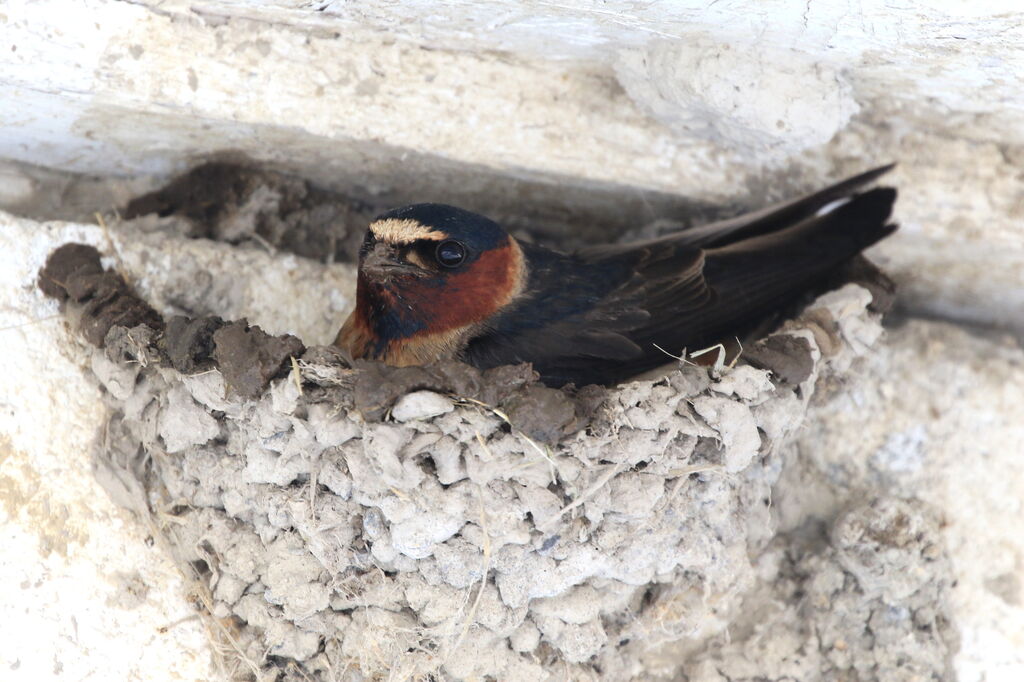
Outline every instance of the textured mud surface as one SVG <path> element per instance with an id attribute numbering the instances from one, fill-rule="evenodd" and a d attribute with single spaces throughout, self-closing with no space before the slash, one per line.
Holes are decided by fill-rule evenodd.
<path id="1" fill-rule="evenodd" d="M 381 211 L 347 197 L 315 187 L 307 181 L 289 175 L 222 162 L 211 162 L 197 167 L 176 179 L 165 187 L 134 199 L 124 209 L 124 217 L 129 220 L 149 215 L 163 217 L 176 216 L 186 219 L 190 225 L 189 237 L 202 237 L 235 244 L 252 241 L 318 260 L 353 260 L 369 218 Z"/>
<path id="2" fill-rule="evenodd" d="M 733 625 L 731 640 L 716 641 L 690 663 L 689 679 L 704 682 L 775 679 L 816 680 L 953 680 L 951 659 L 958 646 L 947 597 L 951 584 L 951 567 L 940 546 L 940 532 L 932 512 L 899 499 L 888 497 L 857 504 L 841 513 L 831 529 L 807 528 L 780 537 L 759 557 L 756 568 L 766 588 L 749 599 L 744 613 Z"/>
<path id="3" fill-rule="evenodd" d="M 97 474 L 116 500 L 157 519 L 173 553 L 204 589 L 203 614 L 221 624 L 220 636 L 239 672 L 267 679 L 411 677 L 538 679 L 553 676 L 620 678 L 678 676 L 682 663 L 710 679 L 739 679 L 795 669 L 858 679 L 943 678 L 953 649 L 942 605 L 950 581 L 930 512 L 911 501 L 880 501 L 839 519 L 832 529 L 809 529 L 806 541 L 775 537 L 770 495 L 784 465 L 780 447 L 798 428 L 818 380 L 839 380 L 882 334 L 865 289 L 852 284 L 824 296 L 758 347 L 757 364 L 716 371 L 684 364 L 656 380 L 570 393 L 543 388 L 525 366 L 480 372 L 458 364 L 393 370 L 373 363 L 350 366 L 335 350 L 218 319 L 173 319 L 109 328 L 91 362 L 112 409 Z M 773 616 L 791 637 L 798 663 L 783 655 L 768 668 L 731 668 L 718 662 L 745 636 L 758 637 L 751 604 L 777 604 Z M 87 319 L 88 299 L 69 298 L 68 313 Z M 78 246 L 71 248 L 94 278 L 96 260 Z M 893 656 L 891 641 L 914 642 L 911 656 Z M 44 272 L 59 273 L 59 250 Z M 797 594 L 816 596 L 803 606 Z M 733 645 L 718 643 L 728 630 Z"/>
<path id="4" fill-rule="evenodd" d="M 102 345 L 109 330 L 114 327 L 130 328 L 139 325 L 145 325 L 154 331 L 162 330 L 164 326 L 162 318 L 149 304 L 137 297 L 120 274 L 102 269 L 99 254 L 95 248 L 80 244 L 68 244 L 56 250 L 49 258 L 39 277 L 39 287 L 47 295 L 62 301 L 69 300 L 80 305 L 72 309 L 77 313 L 79 331 L 92 345 Z"/>

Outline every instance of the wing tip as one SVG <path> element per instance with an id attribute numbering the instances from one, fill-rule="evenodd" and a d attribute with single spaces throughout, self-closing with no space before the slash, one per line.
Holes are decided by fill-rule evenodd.
<path id="1" fill-rule="evenodd" d="M 851 235 L 854 241 L 850 246 L 857 251 L 863 250 L 893 234 L 898 228 L 898 223 L 890 221 L 898 193 L 895 187 L 878 187 L 855 195 L 846 203 L 820 219 L 820 229 L 824 228 L 825 233 L 836 234 L 836 230 Z"/>
<path id="2" fill-rule="evenodd" d="M 894 170 L 898 165 L 898 161 L 892 161 L 883 165 L 870 169 L 838 183 L 835 187 L 842 187 L 851 190 L 868 183 Z"/>

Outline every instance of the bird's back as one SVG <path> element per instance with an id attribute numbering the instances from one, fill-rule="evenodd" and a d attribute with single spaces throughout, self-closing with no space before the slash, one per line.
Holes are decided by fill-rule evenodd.
<path id="1" fill-rule="evenodd" d="M 889 167 L 871 171 L 799 200 L 741 218 L 638 243 L 590 248 L 569 256 L 524 244 L 530 278 L 522 296 L 494 319 L 464 350 L 463 358 L 482 367 L 529 361 L 550 385 L 615 383 L 666 363 L 666 351 L 696 350 L 750 332 L 764 319 L 790 303 L 845 262 L 896 229 L 888 222 L 897 192 L 887 187 L 855 194 L 856 189 L 886 171 Z"/>

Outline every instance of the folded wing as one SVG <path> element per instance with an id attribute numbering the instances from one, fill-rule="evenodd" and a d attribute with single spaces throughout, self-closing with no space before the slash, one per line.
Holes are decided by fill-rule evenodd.
<path id="1" fill-rule="evenodd" d="M 494 327 L 469 346 L 466 359 L 484 366 L 529 361 L 551 385 L 617 382 L 667 362 L 664 350 L 699 349 L 748 332 L 840 265 L 897 229 L 889 220 L 897 191 L 882 187 L 857 194 L 853 191 L 886 171 L 887 167 L 871 171 L 799 200 L 733 220 L 638 243 L 585 249 L 570 257 L 536 250 L 530 261 L 535 270 L 522 304 L 495 321 Z"/>

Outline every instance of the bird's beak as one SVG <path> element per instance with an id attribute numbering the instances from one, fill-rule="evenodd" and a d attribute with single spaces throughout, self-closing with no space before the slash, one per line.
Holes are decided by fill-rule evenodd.
<path id="1" fill-rule="evenodd" d="M 419 272 L 420 268 L 401 259 L 397 250 L 394 246 L 381 242 L 377 242 L 372 249 L 364 255 L 360 267 L 361 271 L 375 279 L 389 279 L 404 276 L 416 276 Z"/>

